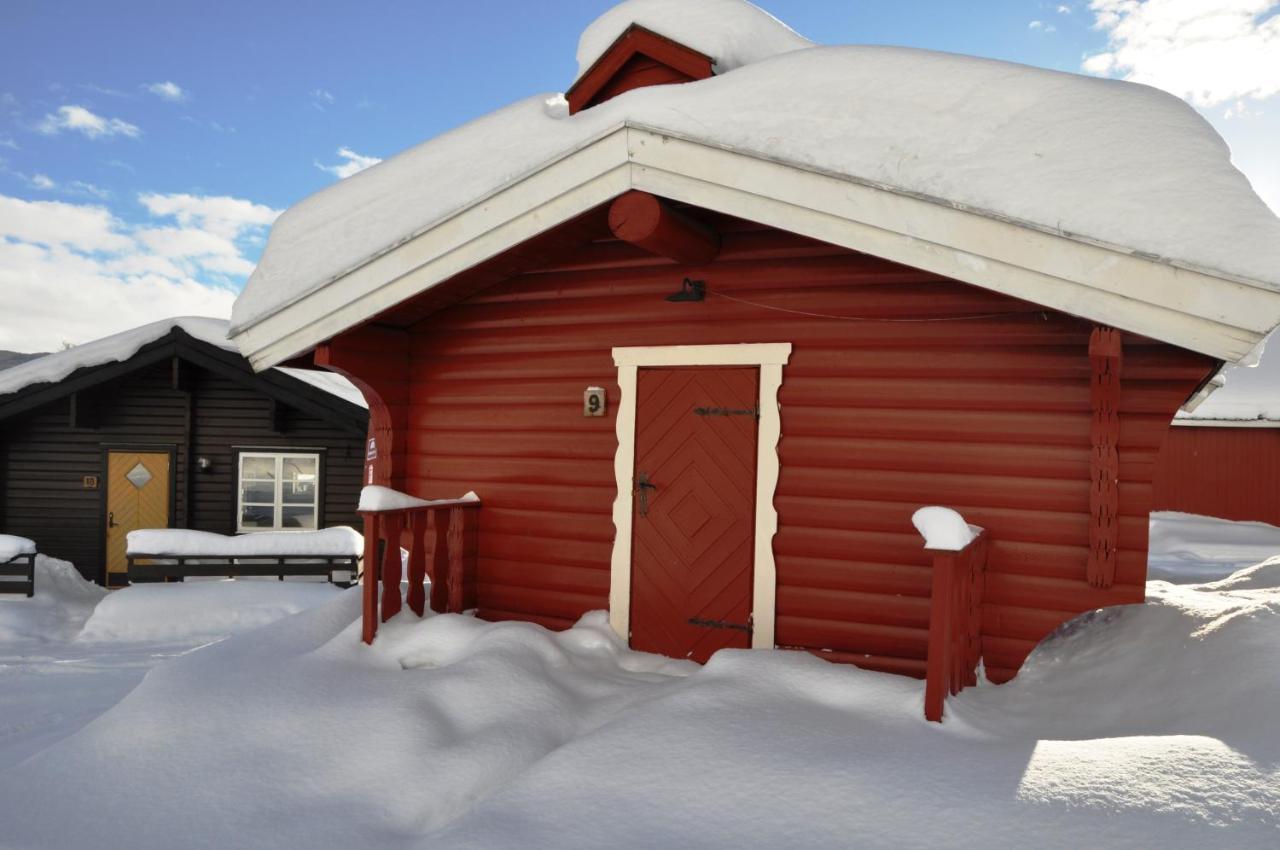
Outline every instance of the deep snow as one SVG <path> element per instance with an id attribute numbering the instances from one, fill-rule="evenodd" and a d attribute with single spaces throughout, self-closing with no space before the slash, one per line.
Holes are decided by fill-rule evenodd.
<path id="1" fill-rule="evenodd" d="M 1259 522 L 1234 521 L 1177 512 L 1153 512 L 1150 517 L 1150 532 L 1148 566 L 1148 580 L 1162 580 L 1177 583 L 1209 582 L 1222 579 L 1245 567 L 1256 564 L 1280 553 L 1280 528 Z"/>
<path id="2" fill-rule="evenodd" d="M 71 735 L 0 773 L 0 814 L 6 847 L 459 847 L 1013 847 L 1274 847 L 1280 835 L 1280 741 L 1273 718 L 1280 703 L 1280 570 L 1267 565 L 1216 588 L 1151 584 L 1150 605 L 1111 609 L 1076 620 L 1034 652 L 1021 676 L 1009 685 L 972 687 L 948 702 L 945 724 L 922 720 L 922 683 L 786 652 L 722 651 L 704 667 L 625 650 L 598 611 L 560 635 L 525 623 L 487 624 L 462 615 L 400 616 L 385 625 L 372 649 L 359 643 L 359 590 L 348 591 L 322 605 L 156 666 L 119 704 Z"/>
<path id="3" fill-rule="evenodd" d="M 271 582 L 211 582 L 142 586 L 108 594 L 104 589 L 85 580 L 70 562 L 37 556 L 35 598 L 0 595 L 0 772 L 72 734 L 126 696 L 152 667 L 238 632 L 247 630 L 334 598 L 338 591 L 330 586 Z M 29 817 L 31 813 L 12 809 L 0 800 L 0 848 L 10 849 L 9 828 L 15 819 Z"/>

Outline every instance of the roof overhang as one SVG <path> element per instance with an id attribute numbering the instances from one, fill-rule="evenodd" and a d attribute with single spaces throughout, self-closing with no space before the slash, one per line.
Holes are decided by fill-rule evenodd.
<path id="1" fill-rule="evenodd" d="M 0 421 L 37 409 L 74 393 L 94 389 L 175 357 L 204 369 L 357 435 L 363 435 L 367 429 L 368 413 L 366 409 L 312 386 L 293 376 L 275 370 L 256 374 L 247 367 L 244 358 L 233 352 L 193 336 L 176 326 L 163 336 L 144 345 L 126 359 L 85 366 L 58 380 L 33 384 L 0 397 Z"/>
<path id="2" fill-rule="evenodd" d="M 232 338 L 257 370 L 277 365 L 433 286 L 634 188 L 639 190 L 785 230 L 945 276 L 1080 317 L 1133 332 L 1234 363 L 1245 357 L 1280 320 L 1280 293 L 1263 284 L 1181 266 L 1162 259 L 939 200 L 680 137 L 641 126 L 626 125 L 611 130 L 476 201 L 269 314 L 233 330 Z"/>

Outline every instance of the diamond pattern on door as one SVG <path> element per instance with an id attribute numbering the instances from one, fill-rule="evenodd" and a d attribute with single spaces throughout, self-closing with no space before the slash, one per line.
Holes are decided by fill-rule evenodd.
<path id="1" fill-rule="evenodd" d="M 749 622 L 752 598 L 756 442 L 757 422 L 753 415 L 699 416 L 696 407 L 752 411 L 758 402 L 758 370 L 755 366 L 641 369 L 637 375 L 636 476 L 645 473 L 656 488 L 649 491 L 647 513 L 633 516 L 633 553 L 631 595 L 631 647 L 702 662 L 720 648 L 750 646 Z"/>
<path id="2" fill-rule="evenodd" d="M 140 461 L 126 474 L 125 478 L 137 488 L 140 489 L 152 480 L 152 474 Z"/>

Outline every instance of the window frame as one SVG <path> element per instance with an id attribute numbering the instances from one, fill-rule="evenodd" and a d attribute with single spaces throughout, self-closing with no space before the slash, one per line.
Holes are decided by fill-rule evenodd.
<path id="1" fill-rule="evenodd" d="M 261 447 L 238 449 L 236 453 L 234 485 L 235 491 L 235 511 L 233 523 L 236 534 L 268 532 L 321 530 L 323 526 L 323 514 L 324 454 L 323 450 Z M 272 507 L 273 524 L 269 527 L 247 527 L 243 525 L 245 501 L 244 496 L 244 468 L 246 458 L 268 458 L 274 461 L 274 487 Z M 315 492 L 311 502 L 286 504 L 283 499 L 284 475 L 284 463 L 290 458 L 309 459 L 314 461 L 316 466 Z M 314 528 L 291 528 L 282 526 L 284 507 L 308 507 L 312 508 L 315 521 Z M 267 506 L 261 502 L 249 502 L 248 506 Z"/>

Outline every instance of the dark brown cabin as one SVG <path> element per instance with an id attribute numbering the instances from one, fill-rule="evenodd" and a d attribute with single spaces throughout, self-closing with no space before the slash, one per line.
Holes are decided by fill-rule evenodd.
<path id="1" fill-rule="evenodd" d="M 241 356 L 174 327 L 125 360 L 80 368 L 58 381 L 31 384 L 0 398 L 0 530 L 35 540 L 41 553 L 73 562 L 87 579 L 114 586 L 124 582 L 124 537 L 132 528 L 175 527 L 229 534 L 258 530 L 360 525 L 354 510 L 359 492 L 367 409 L 279 369 L 255 374 Z M 289 496 L 269 492 L 275 479 L 291 489 Z"/>

